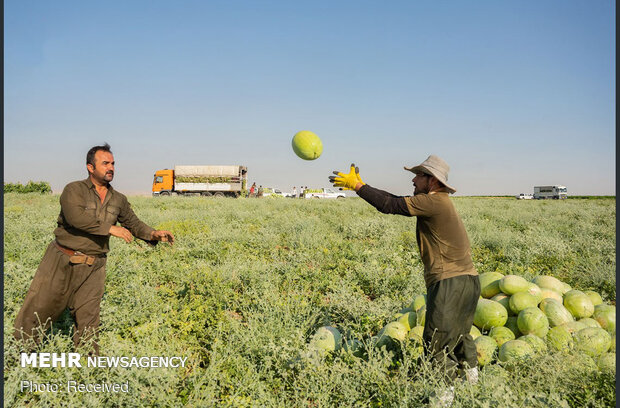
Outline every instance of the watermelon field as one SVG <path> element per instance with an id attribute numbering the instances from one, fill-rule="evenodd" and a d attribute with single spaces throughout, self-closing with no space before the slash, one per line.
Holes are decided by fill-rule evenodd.
<path id="1" fill-rule="evenodd" d="M 58 195 L 7 193 L 4 197 L 4 403 L 5 407 L 144 407 L 422 407 L 434 390 L 442 386 L 441 378 L 421 355 L 415 331 L 421 320 L 425 289 L 415 236 L 415 218 L 383 215 L 357 197 L 342 200 L 246 199 L 187 197 L 129 197 L 136 214 L 154 228 L 172 230 L 177 240 L 173 247 L 161 243 L 153 248 L 138 240 L 128 244 L 112 237 L 107 266 L 106 290 L 102 302 L 100 343 L 102 356 L 175 356 L 187 358 L 185 367 L 88 367 L 44 368 L 20 367 L 19 345 L 12 339 L 12 325 L 41 257 L 51 239 L 59 209 Z M 484 278 L 485 298 L 480 300 L 476 335 L 481 361 L 479 383 L 456 382 L 454 407 L 615 407 L 616 212 L 614 198 L 539 201 L 494 197 L 453 197 L 471 240 L 474 263 Z M 88 384 L 115 383 L 128 384 L 129 392 L 32 392 L 21 388 L 24 380 L 39 384 L 63 384 L 70 380 Z M 66 312 L 49 332 L 38 352 L 72 353 L 72 320 Z M 396 322 L 406 328 L 401 341 L 385 338 L 385 326 Z M 316 347 L 326 329 L 336 342 L 330 346 Z M 531 325 L 530 343 L 518 331 Z M 551 290 L 545 281 L 562 284 Z"/>

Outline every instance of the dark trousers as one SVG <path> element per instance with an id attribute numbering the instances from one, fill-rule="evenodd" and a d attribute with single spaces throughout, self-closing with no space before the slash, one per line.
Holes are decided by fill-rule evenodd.
<path id="1" fill-rule="evenodd" d="M 106 257 L 96 258 L 94 265 L 80 264 L 73 264 L 69 262 L 69 256 L 60 251 L 52 242 L 47 249 L 36 272 L 14 324 L 15 331 L 14 335 L 16 339 L 32 340 L 36 343 L 40 342 L 42 334 L 50 327 L 51 323 L 57 320 L 68 306 L 75 323 L 73 341 L 76 348 L 83 342 L 92 341 L 95 355 L 100 351 L 96 342 L 96 336 L 100 320 L 100 303 L 104 290 Z"/>
<path id="2" fill-rule="evenodd" d="M 454 380 L 457 375 L 458 369 L 477 367 L 477 351 L 470 332 L 476 307 L 480 294 L 480 285 L 478 276 L 463 275 L 438 281 L 427 288 L 427 305 L 423 337 L 426 352 L 431 358 L 433 365 L 443 373 L 448 381 Z"/>

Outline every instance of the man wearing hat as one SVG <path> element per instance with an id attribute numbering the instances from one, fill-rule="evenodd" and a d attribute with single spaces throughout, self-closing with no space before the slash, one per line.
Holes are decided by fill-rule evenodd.
<path id="1" fill-rule="evenodd" d="M 457 370 L 463 369 L 470 381 L 477 382 L 477 351 L 470 332 L 480 291 L 478 274 L 472 262 L 469 240 L 462 221 L 449 197 L 456 190 L 448 184 L 449 165 L 438 156 L 430 155 L 421 165 L 404 168 L 416 175 L 412 180 L 415 188 L 413 196 L 397 196 L 370 186 L 362 181 L 358 170 L 353 163 L 348 174 L 337 172 L 330 179 L 334 186 L 356 191 L 359 196 L 383 213 L 417 217 L 416 230 L 417 243 L 424 266 L 424 277 L 427 290 L 427 307 L 423 337 L 427 350 L 437 368 L 443 370 L 448 381 L 453 381 L 457 376 Z"/>

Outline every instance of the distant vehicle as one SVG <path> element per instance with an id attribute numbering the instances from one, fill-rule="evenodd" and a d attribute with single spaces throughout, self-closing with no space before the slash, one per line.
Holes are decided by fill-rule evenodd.
<path id="1" fill-rule="evenodd" d="M 306 189 L 304 192 L 304 198 L 308 199 L 317 198 L 335 199 L 346 198 L 345 193 L 340 191 L 336 191 L 330 188 L 323 188 L 319 189 Z"/>
<path id="2" fill-rule="evenodd" d="M 551 186 L 535 186 L 533 195 L 534 199 L 567 199 L 567 187 L 560 185 L 553 185 Z"/>
<path id="3" fill-rule="evenodd" d="M 281 190 L 277 188 L 265 188 L 263 194 L 265 197 L 273 195 L 275 196 L 288 197 L 292 197 L 291 193 L 284 192 Z"/>
<path id="4" fill-rule="evenodd" d="M 223 197 L 227 196 L 232 197 L 237 197 L 245 193 L 247 181 L 247 167 L 238 165 L 175 165 L 173 170 L 169 169 L 159 170 L 155 172 L 152 189 L 153 196 L 178 195 L 197 195 Z"/>
<path id="5" fill-rule="evenodd" d="M 535 197 L 531 194 L 520 193 L 520 194 L 515 197 L 518 199 L 532 199 Z"/>

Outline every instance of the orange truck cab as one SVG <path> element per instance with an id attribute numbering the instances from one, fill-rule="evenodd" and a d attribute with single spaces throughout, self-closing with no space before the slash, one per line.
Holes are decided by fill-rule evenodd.
<path id="1" fill-rule="evenodd" d="M 154 195 L 170 195 L 173 190 L 174 184 L 174 171 L 170 169 L 165 169 L 156 171 L 153 182 L 152 191 Z"/>

